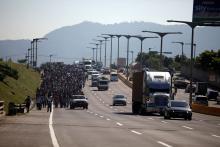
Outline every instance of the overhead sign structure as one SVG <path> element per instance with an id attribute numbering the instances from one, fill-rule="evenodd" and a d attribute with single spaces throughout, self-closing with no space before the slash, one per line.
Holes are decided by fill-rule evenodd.
<path id="1" fill-rule="evenodd" d="M 191 21 L 196 22 L 214 22 L 219 21 L 220 23 L 220 0 L 194 0 L 193 11 L 193 20 Z"/>

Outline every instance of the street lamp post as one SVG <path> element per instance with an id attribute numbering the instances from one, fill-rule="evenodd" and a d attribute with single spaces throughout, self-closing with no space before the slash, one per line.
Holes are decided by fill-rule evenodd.
<path id="1" fill-rule="evenodd" d="M 51 59 L 53 55 L 51 54 L 49 55 L 50 59 L 50 63 L 51 63 Z"/>
<path id="2" fill-rule="evenodd" d="M 92 47 L 86 47 L 92 49 L 93 51 L 93 62 L 94 60 L 94 52 L 96 48 Z"/>
<path id="3" fill-rule="evenodd" d="M 111 72 L 112 59 L 112 37 L 113 39 L 115 35 L 111 34 L 103 34 L 101 35 L 106 35 L 110 37 L 111 41 L 111 45 L 110 54 L 110 68 L 109 66 Z"/>
<path id="4" fill-rule="evenodd" d="M 27 64 L 28 62 L 28 69 L 30 65 L 30 54 L 31 48 L 29 48 L 28 51 L 28 59 Z"/>
<path id="5" fill-rule="evenodd" d="M 100 40 L 94 39 L 95 41 L 99 41 L 100 43 L 100 61 L 101 63 L 101 59 L 102 51 L 101 53 L 102 47 L 102 42 L 106 40 Z"/>
<path id="6" fill-rule="evenodd" d="M 33 68 L 34 66 L 34 41 L 31 41 L 31 64 Z"/>
<path id="7" fill-rule="evenodd" d="M 183 49 L 184 43 L 182 42 L 171 42 L 174 43 L 182 45 L 181 46 L 182 55 L 182 59 L 183 61 L 183 56 L 184 54 Z"/>
<path id="8" fill-rule="evenodd" d="M 132 36 L 130 35 L 121 35 L 126 38 L 127 38 L 127 57 L 126 70 L 126 77 L 128 81 L 128 67 L 129 63 L 128 65 L 129 57 L 129 41 Z"/>
<path id="9" fill-rule="evenodd" d="M 192 78 L 193 74 L 192 72 L 193 70 L 193 63 L 194 65 L 193 58 L 193 52 L 194 36 L 194 31 L 195 27 L 200 25 L 200 23 L 189 22 L 185 21 L 179 21 L 171 20 L 167 20 L 167 22 L 171 22 L 182 23 L 187 24 L 191 29 L 191 53 L 190 68 L 190 89 L 189 102 L 191 106 L 192 102 L 192 89 L 191 91 L 192 87 L 192 83 L 193 77 Z"/>
<path id="10" fill-rule="evenodd" d="M 37 49 L 37 44 L 40 40 L 47 40 L 47 38 L 37 38 L 33 39 L 33 42 L 37 43 L 35 45 L 36 45 L 35 48 L 36 53 L 35 54 L 35 67 L 37 67 L 37 61 L 38 57 L 37 52 L 38 54 Z"/>
<path id="11" fill-rule="evenodd" d="M 92 44 L 96 45 L 96 64 L 97 62 L 97 58 L 98 54 L 97 49 L 98 51 L 98 45 L 100 44 L 96 43 L 89 43 Z"/>
<path id="12" fill-rule="evenodd" d="M 141 59 L 140 60 L 141 68 L 142 70 L 143 62 L 143 54 L 142 56 L 143 48 L 143 41 L 148 38 L 159 38 L 157 37 L 150 37 L 136 36 L 131 36 L 134 37 L 140 40 L 141 42 L 141 46 L 140 55 Z"/>
<path id="13" fill-rule="evenodd" d="M 141 31 L 143 32 L 154 33 L 160 36 L 161 40 L 160 51 L 160 69 L 162 66 L 162 59 L 163 45 L 163 37 L 169 34 L 183 34 L 180 32 L 162 32 L 148 31 Z"/>
<path id="14" fill-rule="evenodd" d="M 117 68 L 118 66 L 119 56 L 119 52 L 120 46 L 119 45 L 120 43 L 119 42 L 121 35 L 115 35 L 118 39 L 118 48 L 117 61 Z"/>
<path id="15" fill-rule="evenodd" d="M 193 56 L 195 60 L 196 57 L 196 43 L 193 43 L 193 47 L 194 55 Z M 191 43 L 185 43 L 185 45 L 191 45 Z"/>
<path id="16" fill-rule="evenodd" d="M 107 42 L 108 40 L 107 39 L 111 37 L 101 36 L 97 36 L 100 37 L 101 37 L 105 39 L 105 47 L 104 60 L 104 65 L 106 68 L 106 54 Z"/>
<path id="17" fill-rule="evenodd" d="M 132 55 L 132 62 L 130 63 L 133 63 L 133 55 L 134 51 L 132 49 L 130 52 Z"/>

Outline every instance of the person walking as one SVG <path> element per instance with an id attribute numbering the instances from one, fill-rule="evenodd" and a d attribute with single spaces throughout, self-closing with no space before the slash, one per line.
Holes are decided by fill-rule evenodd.
<path id="1" fill-rule="evenodd" d="M 52 103 L 53 101 L 52 96 L 49 96 L 47 99 L 47 112 L 51 111 L 49 112 L 51 112 L 52 108 Z"/>
<path id="2" fill-rule="evenodd" d="M 27 112 L 28 114 L 29 112 L 31 102 L 31 100 L 30 96 L 27 96 L 26 100 L 25 98 L 25 104 Z"/>

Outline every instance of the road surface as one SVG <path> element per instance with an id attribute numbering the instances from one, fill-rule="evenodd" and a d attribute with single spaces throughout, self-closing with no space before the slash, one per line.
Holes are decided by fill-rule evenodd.
<path id="1" fill-rule="evenodd" d="M 87 83 L 84 89 L 84 93 L 88 97 L 89 105 L 88 110 L 77 109 L 73 110 L 62 108 L 54 108 L 52 113 L 47 113 L 45 108 L 41 111 L 33 110 L 28 114 L 0 119 L 0 146 L 3 147 L 36 147 L 115 147 L 147 147 L 184 147 L 188 146 L 193 147 L 219 147 L 220 143 L 220 117 L 206 115 L 195 113 L 193 115 L 192 121 L 187 121 L 180 119 L 164 120 L 160 115 L 146 116 L 133 115 L 131 112 L 131 89 L 129 88 L 120 81 L 116 82 L 111 82 L 110 87 L 108 91 L 99 91 L 94 87 L 90 87 L 90 82 Z M 128 106 L 112 106 L 112 96 L 115 94 L 124 94 L 128 99 Z"/>

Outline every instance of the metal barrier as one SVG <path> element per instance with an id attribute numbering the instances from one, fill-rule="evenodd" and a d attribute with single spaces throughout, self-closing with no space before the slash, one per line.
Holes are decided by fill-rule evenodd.
<path id="1" fill-rule="evenodd" d="M 3 115 L 4 113 L 4 101 L 0 101 L 0 115 Z"/>

